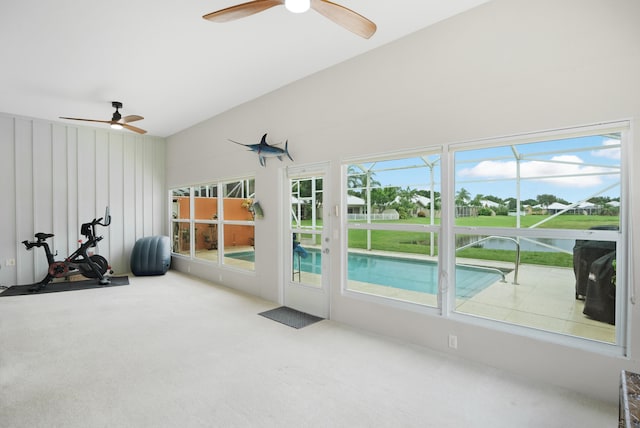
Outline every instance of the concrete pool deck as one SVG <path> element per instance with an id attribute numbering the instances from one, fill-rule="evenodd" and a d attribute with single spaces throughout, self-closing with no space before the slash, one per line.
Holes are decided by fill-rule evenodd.
<path id="1" fill-rule="evenodd" d="M 506 282 L 495 282 L 469 299 L 456 299 L 455 311 L 461 313 L 509 323 L 611 343 L 615 343 L 615 326 L 592 319 L 583 314 L 584 301 L 575 299 L 575 278 L 573 269 L 520 264 L 517 284 L 513 284 L 515 270 L 506 275 Z M 433 295 L 354 281 L 349 281 L 348 286 L 349 290 L 367 293 L 408 302 L 437 307 L 437 297 Z M 466 260 L 458 259 L 459 263 L 507 268 L 509 263 L 489 263 L 479 260 Z"/>

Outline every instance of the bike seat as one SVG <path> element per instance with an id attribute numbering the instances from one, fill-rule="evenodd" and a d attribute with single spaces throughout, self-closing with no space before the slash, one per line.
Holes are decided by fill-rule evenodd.
<path id="1" fill-rule="evenodd" d="M 49 238 L 54 237 L 54 234 L 44 233 L 36 233 L 35 236 L 38 240 L 45 240 Z"/>

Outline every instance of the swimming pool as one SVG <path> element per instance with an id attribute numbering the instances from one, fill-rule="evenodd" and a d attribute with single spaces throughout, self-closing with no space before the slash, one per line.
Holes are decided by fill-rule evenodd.
<path id="1" fill-rule="evenodd" d="M 436 262 L 431 261 L 349 252 L 348 257 L 348 280 L 363 282 L 430 294 L 437 294 L 438 288 L 438 268 Z M 502 275 L 499 271 L 480 267 L 456 265 L 456 298 L 470 298 L 490 285 L 502 279 Z M 321 251 L 313 249 L 306 249 L 308 256 L 300 259 L 301 265 L 301 271 L 318 274 L 321 272 Z M 254 262 L 254 251 L 243 252 L 226 254 L 225 256 Z M 296 268 L 298 262 L 296 257 Z"/>

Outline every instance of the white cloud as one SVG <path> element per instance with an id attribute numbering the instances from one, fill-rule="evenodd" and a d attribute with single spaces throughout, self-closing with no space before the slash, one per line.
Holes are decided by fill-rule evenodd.
<path id="1" fill-rule="evenodd" d="M 590 155 L 597 157 L 601 157 L 609 159 L 620 160 L 621 158 L 621 154 L 620 147 L 614 147 L 610 148 L 604 148 L 600 150 L 592 151 Z M 603 142 L 603 146 L 608 146 L 617 145 L 621 144 L 619 140 L 612 139 L 608 139 Z"/>
<path id="2" fill-rule="evenodd" d="M 583 175 L 607 171 L 601 168 L 581 165 L 583 161 L 577 156 L 571 155 L 553 156 L 551 160 L 556 162 L 530 161 L 522 161 L 520 167 L 520 173 L 521 177 L 565 187 L 578 187 L 582 188 L 602 184 L 602 176 L 592 175 Z M 459 171 L 458 176 L 473 179 L 515 179 L 517 171 L 516 161 L 494 161 L 489 160 L 479 162 L 476 166 Z"/>

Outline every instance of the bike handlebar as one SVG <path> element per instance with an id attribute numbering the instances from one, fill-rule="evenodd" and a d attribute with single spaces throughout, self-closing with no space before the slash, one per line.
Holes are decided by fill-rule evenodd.
<path id="1" fill-rule="evenodd" d="M 43 245 L 44 245 L 45 242 L 42 241 L 32 242 L 25 240 L 26 241 L 22 241 L 22 242 L 25 246 L 27 250 L 31 250 L 34 247 L 39 247 Z"/>
<path id="2" fill-rule="evenodd" d="M 94 225 L 100 225 L 106 227 L 110 225 L 111 221 L 110 210 L 108 206 L 105 209 L 105 216 L 97 219 L 94 219 L 91 223 L 92 227 Z M 105 219 L 104 223 L 103 224 L 102 220 Z"/>

